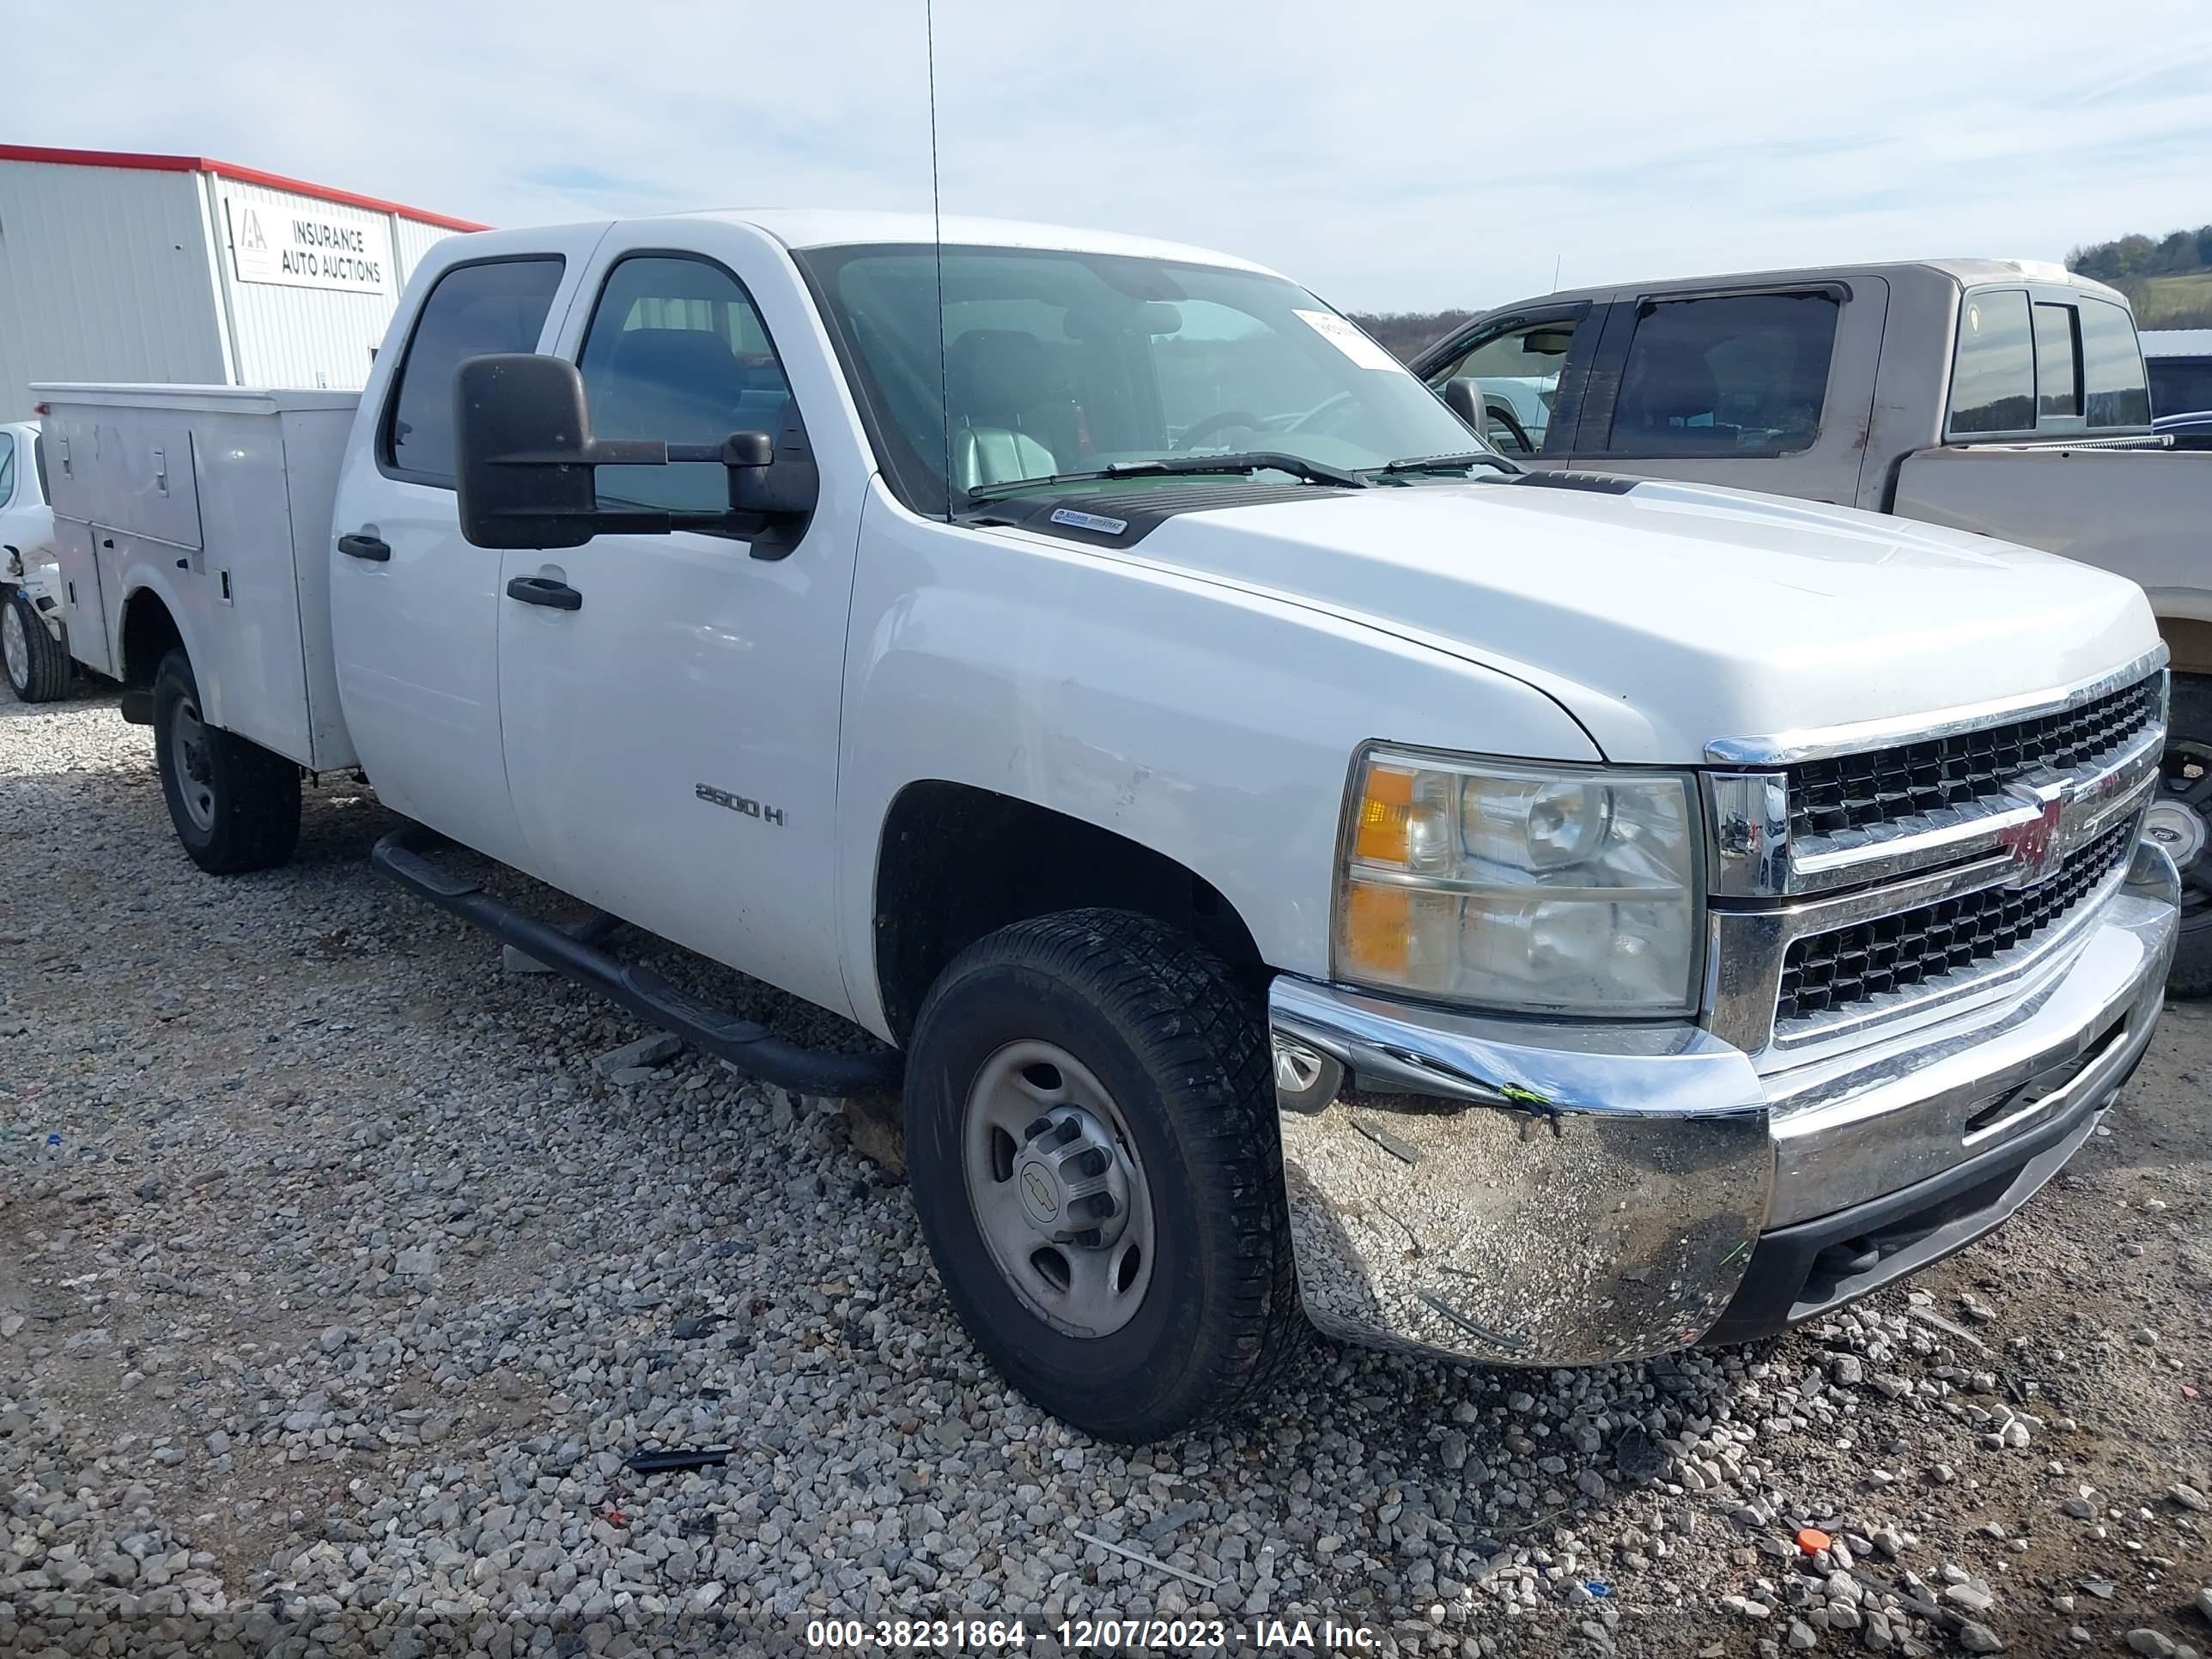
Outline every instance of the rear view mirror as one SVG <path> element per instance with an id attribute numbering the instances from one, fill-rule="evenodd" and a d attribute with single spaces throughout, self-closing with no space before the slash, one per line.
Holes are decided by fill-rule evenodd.
<path id="1" fill-rule="evenodd" d="M 455 380 L 456 480 L 460 529 L 470 544 L 493 549 L 543 550 L 576 547 L 605 533 L 665 534 L 681 528 L 724 532 L 753 539 L 756 557 L 781 557 L 795 544 L 815 506 L 819 486 L 802 431 L 794 427 L 785 434 L 789 454 L 779 466 L 776 440 L 759 431 L 737 432 L 715 444 L 671 444 L 657 440 L 592 439 L 583 379 L 574 363 L 538 354 L 501 353 L 471 356 L 460 363 Z M 599 465 L 661 465 L 672 462 L 707 462 L 729 468 L 731 508 L 722 514 L 601 508 L 594 471 Z"/>

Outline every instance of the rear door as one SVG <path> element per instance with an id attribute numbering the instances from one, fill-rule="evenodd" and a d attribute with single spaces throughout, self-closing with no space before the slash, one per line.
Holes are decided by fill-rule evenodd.
<path id="1" fill-rule="evenodd" d="M 839 696 L 863 481 L 872 470 L 812 307 L 787 252 L 757 229 L 704 220 L 686 224 L 676 249 L 669 222 L 642 221 L 615 228 L 593 258 L 555 350 L 580 364 L 596 436 L 712 443 L 740 430 L 768 431 L 787 452 L 799 421 L 820 467 L 821 503 L 797 545 L 753 544 L 725 534 L 604 535 L 577 549 L 507 551 L 500 570 L 498 664 L 507 774 L 532 867 L 558 886 L 652 931 L 835 1010 L 848 1006 L 824 919 L 832 915 Z M 708 512 L 727 508 L 727 474 L 719 465 L 600 468 L 597 483 L 604 503 Z"/>
<path id="2" fill-rule="evenodd" d="M 1855 274 L 1849 278 L 1702 291 L 1664 291 L 1617 301 L 1610 307 L 1572 448 L 1577 465 L 1598 471 L 1695 480 L 1845 505 L 1857 502 L 1888 299 L 1888 283 L 1879 276 Z"/>
<path id="3" fill-rule="evenodd" d="M 453 389 L 459 362 L 478 353 L 537 350 L 553 334 L 602 228 L 583 227 L 544 234 L 527 246 L 450 264 L 434 275 L 405 341 L 373 368 L 337 493 L 331 586 L 333 656 L 347 726 L 364 769 L 383 799 L 396 810 L 495 859 L 530 867 L 502 769 L 496 645 L 501 609 L 499 553 L 470 545 L 459 533 L 454 485 Z"/>

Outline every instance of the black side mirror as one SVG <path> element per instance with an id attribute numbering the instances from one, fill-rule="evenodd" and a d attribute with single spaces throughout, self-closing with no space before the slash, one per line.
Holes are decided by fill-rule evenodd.
<path id="1" fill-rule="evenodd" d="M 1471 430 L 1480 434 L 1486 428 L 1480 404 L 1479 382 L 1472 377 L 1459 376 L 1448 380 L 1443 390 L 1444 401 Z"/>
<path id="2" fill-rule="evenodd" d="M 465 539 L 485 548 L 533 550 L 575 547 L 605 533 L 665 534 L 681 528 L 717 531 L 751 538 L 756 556 L 780 559 L 795 545 L 817 502 L 819 483 L 801 429 L 793 422 L 783 434 L 785 455 L 780 463 L 777 441 L 764 432 L 738 432 L 714 444 L 669 444 L 658 440 L 592 439 L 583 380 L 574 363 L 538 354 L 498 353 L 465 358 L 457 370 L 454 399 L 459 516 Z M 600 508 L 594 471 L 599 465 L 660 465 L 672 462 L 707 462 L 730 469 L 730 509 L 720 514 Z"/>

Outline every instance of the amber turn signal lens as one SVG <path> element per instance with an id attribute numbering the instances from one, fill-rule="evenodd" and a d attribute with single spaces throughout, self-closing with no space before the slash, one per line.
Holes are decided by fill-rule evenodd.
<path id="1" fill-rule="evenodd" d="M 1410 862 L 1410 829 L 1414 779 L 1413 771 L 1374 765 L 1368 769 L 1357 823 L 1354 854 L 1360 860 L 1403 866 Z"/>
<path id="2" fill-rule="evenodd" d="M 1374 974 L 1397 975 L 1405 971 L 1409 949 L 1411 893 L 1401 889 L 1355 883 L 1346 893 L 1342 919 L 1342 950 L 1346 961 L 1359 969 Z"/>

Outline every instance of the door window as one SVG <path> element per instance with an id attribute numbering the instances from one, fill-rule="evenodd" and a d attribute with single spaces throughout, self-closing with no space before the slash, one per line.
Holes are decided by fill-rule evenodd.
<path id="1" fill-rule="evenodd" d="M 729 271 L 702 259 L 641 255 L 623 260 L 611 271 L 593 313 L 579 362 L 596 438 L 655 440 L 677 443 L 716 443 L 741 430 L 780 434 L 792 400 L 788 384 L 772 343 L 750 298 Z M 690 512 L 720 512 L 729 507 L 727 469 L 714 463 L 681 463 L 655 467 L 601 467 L 597 474 L 603 507 L 645 507 Z"/>
<path id="2" fill-rule="evenodd" d="M 565 265 L 558 255 L 487 262 L 455 267 L 438 280 L 416 322 L 389 400 L 383 459 L 391 471 L 416 481 L 452 488 L 455 474 L 453 398 L 455 373 L 463 359 L 487 353 L 535 351 Z"/>
<path id="3" fill-rule="evenodd" d="M 1554 442 L 1551 421 L 1561 376 L 1573 339 L 1577 320 L 1569 318 L 1528 324 L 1488 338 L 1428 376 L 1430 384 L 1441 392 L 1455 378 L 1477 381 L 1486 416 L 1486 434 L 1492 445 L 1509 453 L 1565 453 L 1571 447 L 1568 434 L 1562 428 Z M 1516 424 L 1528 441 L 1525 446 L 1513 430 Z"/>
<path id="4" fill-rule="evenodd" d="M 1955 436 L 2032 430 L 2036 422 L 2035 365 L 2027 295 L 2022 291 L 2000 290 L 1969 294 L 1962 305 L 1951 391 L 1950 434 Z"/>
<path id="5" fill-rule="evenodd" d="M 2117 305 L 2085 298 L 2079 307 L 2085 410 L 2090 428 L 2143 426 L 2150 421 L 2150 405 L 2143 362 L 2135 325 L 2129 313 Z"/>
<path id="6" fill-rule="evenodd" d="M 2075 307 L 2062 304 L 2039 302 L 2033 307 L 2039 416 L 2077 416 L 2081 412 L 2079 351 L 2075 339 Z"/>
<path id="7" fill-rule="evenodd" d="M 1607 453 L 1641 457 L 1772 456 L 1802 452 L 1816 441 L 1823 410 L 1840 303 L 1826 293 L 1747 295 L 1644 303 L 1629 347 L 1606 447 Z"/>
<path id="8" fill-rule="evenodd" d="M 8 507 L 13 499 L 15 485 L 15 443 L 12 434 L 0 432 L 0 509 Z"/>

